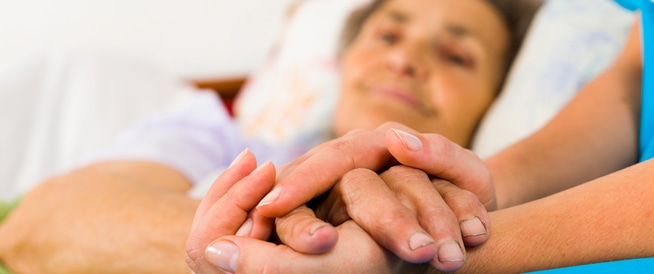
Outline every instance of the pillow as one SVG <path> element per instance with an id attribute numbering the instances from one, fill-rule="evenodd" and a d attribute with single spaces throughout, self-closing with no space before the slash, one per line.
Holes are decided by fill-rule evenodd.
<path id="1" fill-rule="evenodd" d="M 253 74 L 234 102 L 234 111 L 237 122 L 246 138 L 256 138 L 265 143 L 286 146 L 300 146 L 307 150 L 329 138 L 332 121 L 332 114 L 339 95 L 339 76 L 336 57 L 340 33 L 344 23 L 351 11 L 370 0 L 304 0 L 288 20 L 275 49 L 261 68 Z"/>
<path id="2" fill-rule="evenodd" d="M 482 158 L 488 157 L 540 128 L 554 116 L 576 93 L 581 87 L 605 69 L 619 53 L 627 36 L 634 19 L 633 13 L 627 11 L 611 0 L 546 0 L 534 19 L 520 51 L 511 69 L 503 90 L 482 121 L 472 144 L 472 149 Z"/>
<path id="3" fill-rule="evenodd" d="M 610 0 L 546 0 L 534 19 L 522 48 L 515 61 L 501 94 L 481 123 L 472 144 L 472 149 L 482 157 L 486 157 L 525 136 L 542 126 L 575 94 L 577 90 L 606 67 L 619 51 L 633 20 L 633 14 L 622 9 Z M 371 0 L 305 0 L 289 20 L 279 39 L 279 43 L 264 65 L 254 74 L 235 102 L 234 109 L 237 121 L 245 136 L 256 138 L 271 145 L 302 146 L 307 149 L 325 140 L 329 135 L 332 113 L 338 97 L 339 77 L 336 62 L 337 41 L 344 21 L 351 11 Z"/>

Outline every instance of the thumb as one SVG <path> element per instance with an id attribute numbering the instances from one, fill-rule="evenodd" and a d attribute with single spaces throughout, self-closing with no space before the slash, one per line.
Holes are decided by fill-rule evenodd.
<path id="1" fill-rule="evenodd" d="M 484 161 L 471 151 L 462 147 L 441 135 L 437 134 L 420 134 L 408 128 L 399 129 L 394 128 L 386 131 L 386 142 L 389 152 L 399 163 L 422 170 L 431 175 L 449 181 L 459 187 L 475 194 L 488 210 L 493 210 L 497 208 L 491 174 Z"/>

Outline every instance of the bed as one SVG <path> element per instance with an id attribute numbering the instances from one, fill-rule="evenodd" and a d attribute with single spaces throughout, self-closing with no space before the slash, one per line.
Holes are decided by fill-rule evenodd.
<path id="1" fill-rule="evenodd" d="M 11 201 L 45 178 L 78 166 L 96 150 L 109 144 L 115 135 L 130 124 L 159 111 L 182 103 L 192 94 L 198 92 L 217 92 L 232 113 L 246 135 L 272 144 L 297 141 L 308 136 L 317 144 L 329 124 L 332 108 L 337 96 L 334 90 L 338 83 L 335 48 L 339 29 L 348 11 L 369 0 L 305 0 L 294 2 L 284 30 L 278 34 L 277 43 L 264 64 L 249 75 L 203 79 L 186 79 L 167 73 L 152 62 L 132 56 L 101 52 L 82 52 L 58 48 L 37 55 L 16 56 L 10 61 L 0 64 L 0 104 L 2 129 L 0 136 L 0 200 Z M 498 100 L 493 105 L 480 126 L 471 148 L 484 158 L 537 129 L 549 120 L 575 93 L 581 86 L 607 66 L 619 51 L 633 19 L 633 15 L 610 0 L 544 0 Z M 303 113 L 300 119 L 289 119 L 288 113 Z"/>

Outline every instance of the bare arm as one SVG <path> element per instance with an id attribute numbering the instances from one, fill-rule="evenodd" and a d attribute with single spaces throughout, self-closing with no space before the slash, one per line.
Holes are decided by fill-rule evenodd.
<path id="1" fill-rule="evenodd" d="M 640 94 L 642 69 L 639 28 L 635 26 L 623 52 L 609 69 L 590 84 L 542 130 L 488 160 L 488 164 L 495 180 L 498 205 L 503 209 L 490 214 L 494 232 L 486 244 L 469 250 L 464 272 L 511 273 L 613 260 L 653 256 L 654 249 L 648 235 L 654 227 L 644 220 L 654 213 L 654 207 L 650 197 L 654 192 L 649 183 L 654 182 L 653 161 L 633 165 L 637 159 L 637 139 L 640 105 Z M 536 199 L 571 187 L 578 186 L 542 199 Z"/>
<path id="2" fill-rule="evenodd" d="M 490 213 L 493 226 L 493 234 L 485 244 L 468 251 L 468 258 L 463 270 L 472 273 L 509 273 L 582 264 L 594 262 L 654 256 L 654 239 L 648 236 L 654 228 L 654 224 L 648 221 L 654 213 L 654 204 L 651 199 L 654 190 L 651 186 L 654 181 L 654 161 L 648 161 L 628 168 L 613 174 L 537 201 Z"/>
<path id="3" fill-rule="evenodd" d="M 541 130 L 487 160 L 495 182 L 498 207 L 503 208 L 540 198 L 621 169 L 633 164 L 637 161 L 637 139 L 640 105 L 641 69 L 640 42 L 639 29 L 637 24 L 632 30 L 628 41 L 622 53 L 610 68 L 584 88 L 558 115 Z"/>
<path id="4" fill-rule="evenodd" d="M 0 226 L 0 257 L 4 264 L 17 273 L 86 273 L 102 271 L 107 273 L 144 272 L 161 273 L 178 272 L 183 273 L 188 271 L 184 258 L 184 243 L 189 232 L 194 212 L 198 202 L 187 197 L 185 193 L 190 186 L 189 182 L 177 172 L 165 166 L 146 162 L 116 162 L 95 165 L 47 180 L 25 196 L 21 203 Z"/>

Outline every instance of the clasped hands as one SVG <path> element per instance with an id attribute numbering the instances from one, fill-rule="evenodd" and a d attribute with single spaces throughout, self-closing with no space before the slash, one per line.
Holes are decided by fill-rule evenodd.
<path id="1" fill-rule="evenodd" d="M 186 248 L 188 265 L 197 273 L 237 272 L 242 273 L 332 273 L 336 272 L 377 273 L 423 272 L 430 269 L 449 272 L 461 268 L 465 260 L 465 246 L 478 246 L 488 239 L 490 226 L 487 211 L 496 208 L 495 194 L 490 174 L 484 163 L 473 153 L 436 134 L 420 134 L 398 123 L 387 123 L 374 130 L 360 130 L 321 145 L 294 161 L 277 169 L 269 162 L 258 167 L 254 155 L 245 150 L 216 181 L 197 209 Z M 310 201 L 318 206 L 309 208 L 305 204 Z"/>

